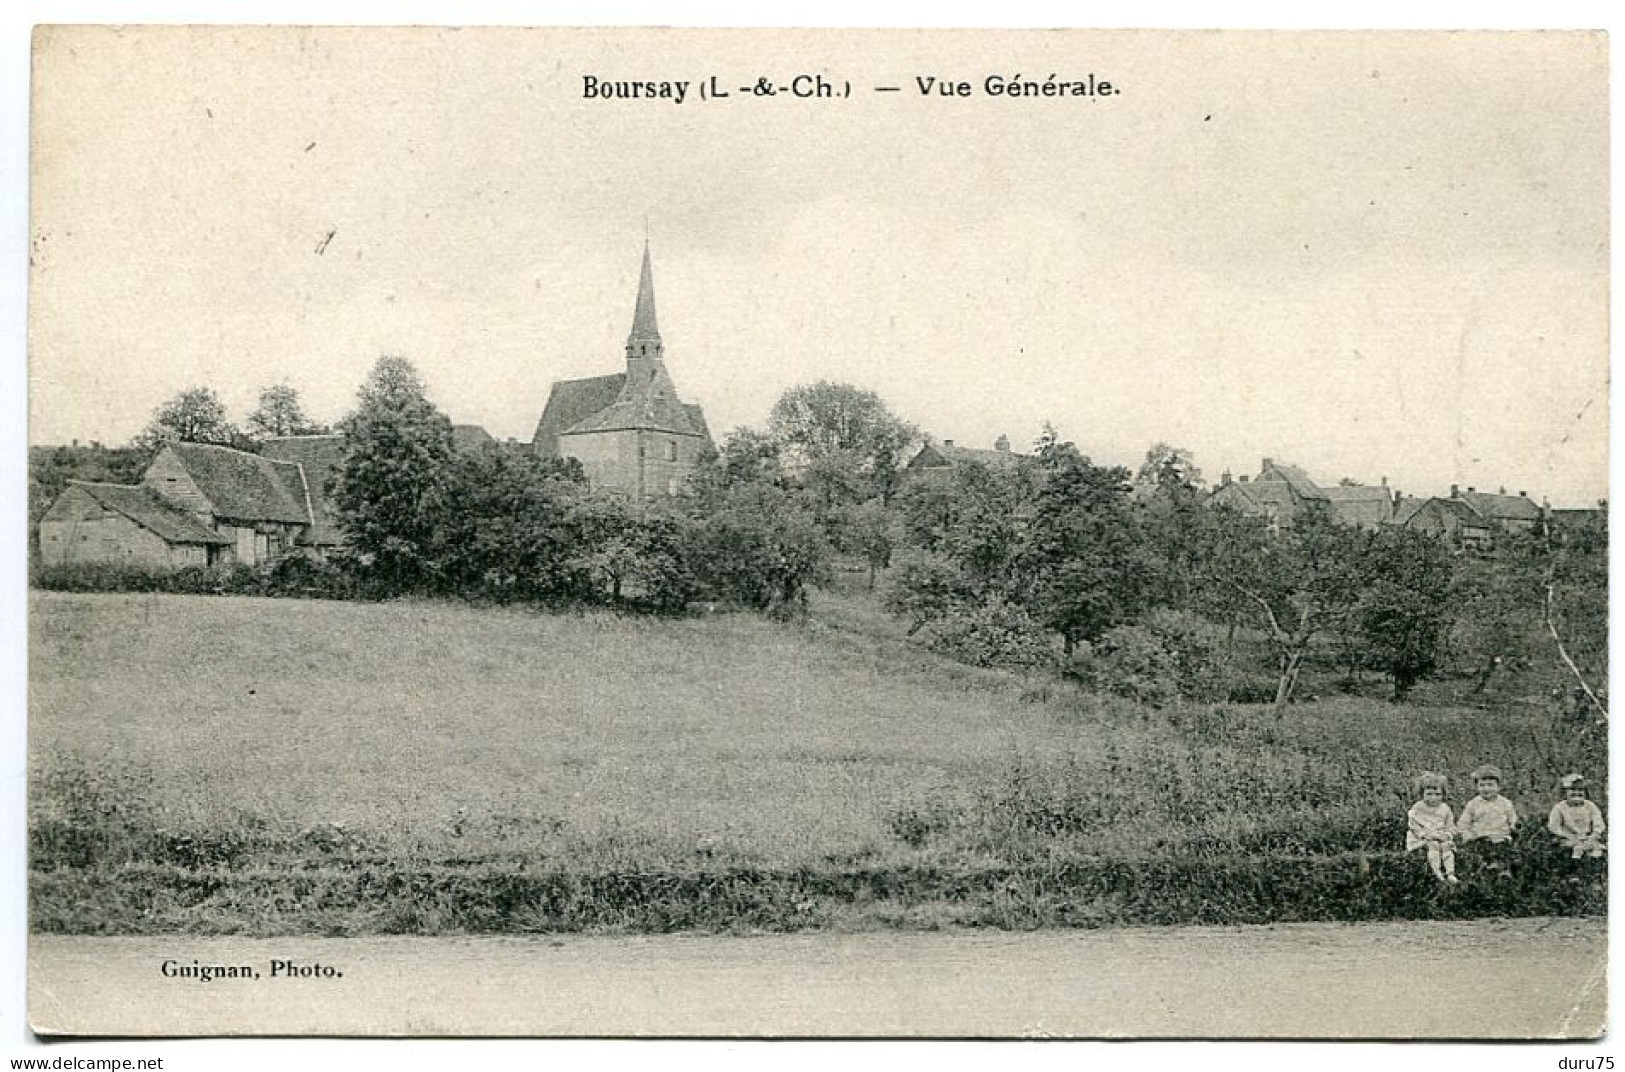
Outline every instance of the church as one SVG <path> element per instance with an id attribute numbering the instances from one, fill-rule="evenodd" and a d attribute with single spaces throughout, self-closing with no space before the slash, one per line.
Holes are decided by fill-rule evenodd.
<path id="1" fill-rule="evenodd" d="M 592 486 L 619 491 L 637 500 L 681 494 L 700 457 L 715 449 L 700 405 L 682 402 L 667 368 L 657 323 L 650 251 L 646 241 L 631 328 L 626 347 L 624 372 L 554 383 L 533 437 L 533 450 L 545 457 L 577 458 Z"/>

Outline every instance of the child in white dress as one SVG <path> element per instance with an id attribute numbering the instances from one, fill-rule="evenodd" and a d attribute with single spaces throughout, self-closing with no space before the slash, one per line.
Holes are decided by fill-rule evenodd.
<path id="1" fill-rule="evenodd" d="M 1429 869 L 1436 879 L 1452 885 L 1457 884 L 1453 841 L 1455 827 L 1453 810 L 1442 800 L 1448 783 L 1444 775 L 1424 771 L 1415 782 L 1421 798 L 1408 811 L 1407 852 L 1425 847 Z"/>

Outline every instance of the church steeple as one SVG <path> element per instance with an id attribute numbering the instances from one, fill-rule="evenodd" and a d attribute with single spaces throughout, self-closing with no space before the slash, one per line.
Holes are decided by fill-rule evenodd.
<path id="1" fill-rule="evenodd" d="M 657 324 L 649 245 L 646 239 L 632 328 L 627 341 L 627 356 L 629 360 L 635 358 L 662 358 L 663 348 Z"/>

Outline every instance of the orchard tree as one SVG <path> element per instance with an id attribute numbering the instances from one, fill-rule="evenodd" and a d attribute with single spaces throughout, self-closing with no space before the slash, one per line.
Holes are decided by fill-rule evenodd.
<path id="1" fill-rule="evenodd" d="M 822 381 L 794 387 L 784 393 L 769 412 L 768 433 L 804 467 L 804 478 L 825 505 L 861 501 L 877 496 L 889 504 L 896 487 L 905 452 L 918 438 L 918 430 L 892 413 L 876 393 L 849 384 Z"/>
<path id="2" fill-rule="evenodd" d="M 206 387 L 196 387 L 182 391 L 156 409 L 149 424 L 135 440 L 135 446 L 147 451 L 155 450 L 167 442 L 187 442 L 229 446 L 238 445 L 242 436 L 227 418 L 225 408 L 215 391 Z"/>
<path id="3" fill-rule="evenodd" d="M 1096 466 L 1070 443 L 1060 442 L 1052 429 L 1046 429 L 1038 444 L 1036 464 L 1037 487 L 1029 505 L 1024 534 L 1015 558 L 1015 593 L 1021 605 L 1039 622 L 1061 634 L 1068 655 L 1079 640 L 1095 640 L 1111 627 L 1134 619 L 1148 607 L 1148 557 L 1128 496 L 1128 472 L 1125 468 Z"/>
<path id="4" fill-rule="evenodd" d="M 439 485 L 453 455 L 450 420 L 426 398 L 424 387 L 411 363 L 401 357 L 380 357 L 360 390 L 357 408 L 340 423 L 347 442 L 332 497 L 337 515 L 351 547 L 375 579 L 388 591 L 402 592 L 434 586 L 435 544 L 435 505 L 441 489 Z"/>
<path id="5" fill-rule="evenodd" d="M 258 406 L 246 419 L 246 430 L 250 435 L 261 439 L 288 436 L 320 434 L 327 430 L 309 419 L 302 409 L 296 389 L 284 382 L 265 388 L 260 392 Z"/>

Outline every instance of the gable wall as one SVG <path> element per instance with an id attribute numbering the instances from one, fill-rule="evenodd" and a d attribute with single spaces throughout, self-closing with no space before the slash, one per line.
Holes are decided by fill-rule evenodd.
<path id="1" fill-rule="evenodd" d="M 205 526 L 213 526 L 214 506 L 192 479 L 173 451 L 166 447 L 162 449 L 143 475 L 142 483 L 152 489 L 162 498 L 181 509 L 198 516 Z"/>

